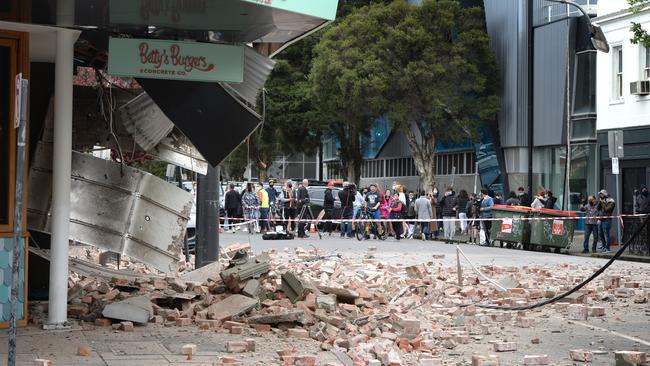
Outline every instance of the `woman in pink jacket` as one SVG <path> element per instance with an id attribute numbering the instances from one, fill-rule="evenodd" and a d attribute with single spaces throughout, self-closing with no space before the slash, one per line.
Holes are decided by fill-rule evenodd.
<path id="1" fill-rule="evenodd" d="M 403 205 L 399 197 L 399 193 L 395 192 L 392 197 L 389 203 L 390 213 L 390 218 L 396 220 L 402 219 L 402 211 Z M 398 241 L 401 239 L 402 227 L 402 222 L 398 221 L 392 223 L 393 229 L 395 233 L 396 240 Z"/>

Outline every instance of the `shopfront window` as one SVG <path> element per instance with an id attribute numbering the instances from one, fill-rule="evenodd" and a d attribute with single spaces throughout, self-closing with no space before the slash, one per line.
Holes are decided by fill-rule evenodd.
<path id="1" fill-rule="evenodd" d="M 10 196 L 9 185 L 11 177 L 10 172 L 10 158 L 11 126 L 9 118 L 9 100 L 10 80 L 9 76 L 11 67 L 10 63 L 10 49 L 7 47 L 0 46 L 0 225 L 7 225 L 8 223 L 10 206 L 9 201 Z"/>
<path id="2" fill-rule="evenodd" d="M 596 144 L 585 144 L 583 145 L 576 145 L 571 147 L 570 181 L 569 179 L 570 189 L 570 194 L 569 209 L 573 211 L 578 211 L 581 205 L 589 195 L 595 195 L 597 191 L 596 182 L 597 163 Z"/>
<path id="3" fill-rule="evenodd" d="M 536 194 L 540 190 L 550 190 L 557 199 L 556 208 L 562 208 L 564 200 L 564 190 L 566 178 L 565 174 L 566 164 L 566 146 L 555 146 L 551 147 L 537 148 L 534 150 L 533 161 L 534 183 L 533 188 Z"/>
<path id="4" fill-rule="evenodd" d="M 573 114 L 579 114 L 596 113 L 596 52 L 584 52 L 576 55 L 576 72 L 574 106 Z"/>

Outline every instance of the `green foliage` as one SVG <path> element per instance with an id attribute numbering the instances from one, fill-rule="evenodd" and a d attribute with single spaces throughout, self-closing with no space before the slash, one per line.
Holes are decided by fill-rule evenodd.
<path id="1" fill-rule="evenodd" d="M 424 140 L 442 139 L 446 141 L 459 142 L 477 138 L 480 121 L 493 120 L 499 108 L 499 98 L 495 95 L 498 83 L 495 57 L 489 46 L 489 37 L 484 28 L 484 17 L 481 8 L 463 8 L 458 1 L 448 0 L 435 1 L 427 0 L 419 8 L 393 4 L 392 8 L 402 8 L 403 19 L 397 26 L 393 27 L 385 40 L 387 71 L 390 75 L 392 83 L 389 116 L 396 126 L 402 130 L 411 129 L 415 123 Z"/>
<path id="2" fill-rule="evenodd" d="M 240 181 L 244 181 L 244 174 L 248 163 L 247 156 L 248 158 L 247 143 L 245 142 L 232 152 L 222 165 L 229 180 Z"/>
<path id="3" fill-rule="evenodd" d="M 142 170 L 162 179 L 166 179 L 166 171 L 168 163 L 163 161 L 157 160 L 143 160 L 145 161 L 135 163 L 134 166 L 136 168 Z"/>
<path id="4" fill-rule="evenodd" d="M 631 22 L 630 31 L 634 34 L 631 40 L 631 43 L 636 44 L 640 44 L 647 48 L 650 48 L 650 34 L 640 24 L 635 22 Z M 628 0 L 628 2 L 630 9 L 633 13 L 637 13 L 646 7 L 650 6 L 650 3 L 646 0 Z"/>

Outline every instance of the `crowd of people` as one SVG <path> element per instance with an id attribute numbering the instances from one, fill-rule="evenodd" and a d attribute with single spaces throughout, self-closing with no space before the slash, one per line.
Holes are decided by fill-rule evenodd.
<path id="1" fill-rule="evenodd" d="M 439 240 L 441 235 L 446 244 L 459 240 L 482 245 L 489 245 L 492 221 L 483 219 L 491 219 L 493 205 L 498 204 L 536 208 L 558 209 L 557 199 L 550 190 L 542 190 L 532 198 L 522 186 L 505 197 L 499 193 L 494 193 L 486 187 L 476 194 L 461 190 L 457 192 L 450 186 L 441 194 L 436 187 L 429 192 L 408 191 L 404 185 L 395 184 L 383 192 L 376 183 L 360 190 L 351 182 L 334 192 L 334 185 L 331 181 L 324 191 L 321 216 L 323 232 L 331 234 L 338 226 L 341 238 L 354 238 L 354 232 L 362 226 L 358 219 L 377 220 L 375 227 L 381 227 L 387 235 L 399 240 L 403 238 L 415 238 L 423 240 Z M 241 218 L 245 222 L 244 231 L 264 233 L 275 229 L 274 224 L 280 225 L 289 233 L 297 232 L 298 237 L 307 237 L 306 230 L 307 222 L 317 220 L 310 207 L 309 181 L 305 179 L 296 186 L 288 180 L 280 190 L 276 190 L 274 180 L 269 181 L 266 187 L 261 183 L 247 183 L 242 192 L 238 192 L 233 184 L 229 185 L 224 204 L 226 229 L 234 231 L 240 226 L 233 219 Z M 602 190 L 596 195 L 590 195 L 580 210 L 585 212 L 584 253 L 589 253 L 589 240 L 593 240 L 591 251 L 609 252 L 612 223 L 616 203 L 606 190 Z M 647 188 L 643 186 L 636 196 L 637 213 L 650 213 L 650 199 Z M 335 210 L 336 197 L 340 203 L 340 211 Z"/>

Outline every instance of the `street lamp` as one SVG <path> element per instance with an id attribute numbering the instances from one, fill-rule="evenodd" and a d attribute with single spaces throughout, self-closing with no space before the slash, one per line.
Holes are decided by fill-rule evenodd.
<path id="1" fill-rule="evenodd" d="M 588 28 L 591 36 L 591 40 L 592 44 L 596 50 L 601 51 L 605 53 L 609 52 L 610 48 L 606 38 L 600 26 L 592 23 L 590 18 L 588 14 L 583 7 L 576 3 L 572 1 L 568 0 L 548 0 L 546 1 L 564 4 L 573 6 L 577 8 L 581 11 L 588 23 Z"/>

